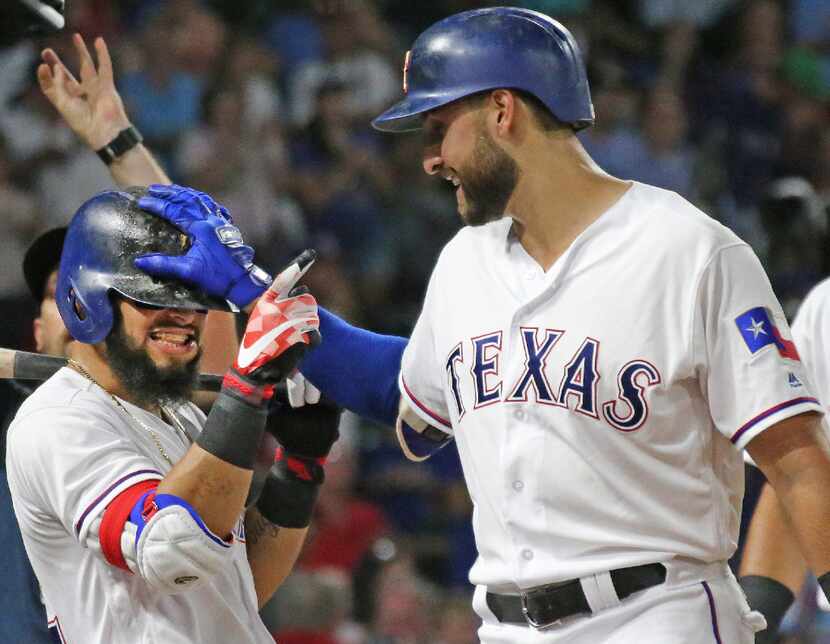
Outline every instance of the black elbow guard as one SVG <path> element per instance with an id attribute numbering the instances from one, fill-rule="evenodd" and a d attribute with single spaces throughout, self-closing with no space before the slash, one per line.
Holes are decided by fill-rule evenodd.
<path id="1" fill-rule="evenodd" d="M 771 644 L 778 641 L 777 635 L 780 624 L 785 614 L 792 604 L 795 598 L 793 593 L 785 586 L 772 578 L 756 575 L 743 576 L 739 581 L 751 608 L 762 613 L 767 621 L 767 628 L 763 631 L 756 634 L 756 643 L 761 644 Z"/>

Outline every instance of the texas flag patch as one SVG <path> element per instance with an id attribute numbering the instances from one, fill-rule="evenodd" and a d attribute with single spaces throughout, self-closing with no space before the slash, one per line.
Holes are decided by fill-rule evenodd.
<path id="1" fill-rule="evenodd" d="M 772 322 L 772 317 L 765 307 L 754 307 L 735 318 L 735 322 L 745 343 L 752 354 L 769 345 L 774 345 L 781 356 L 787 358 L 798 361 L 800 358 L 794 343 L 783 338 L 779 330 Z"/>

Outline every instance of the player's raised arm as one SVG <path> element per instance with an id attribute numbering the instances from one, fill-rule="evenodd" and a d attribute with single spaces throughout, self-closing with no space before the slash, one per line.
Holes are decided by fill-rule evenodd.
<path id="1" fill-rule="evenodd" d="M 105 40 L 99 36 L 94 42 L 97 65 L 83 38 L 76 33 L 72 40 L 78 55 L 79 71 L 77 79 L 54 50 L 47 48 L 42 53 L 43 62 L 37 69 L 38 82 L 44 94 L 60 113 L 66 123 L 86 145 L 107 159 L 110 171 L 117 184 L 122 187 L 135 185 L 170 184 L 170 180 L 148 150 L 140 141 L 141 137 L 129 121 L 120 95 L 115 86 L 112 61 Z"/>

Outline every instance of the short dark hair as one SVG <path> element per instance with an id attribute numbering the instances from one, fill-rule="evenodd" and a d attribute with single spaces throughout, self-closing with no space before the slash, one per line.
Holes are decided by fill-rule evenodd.
<path id="1" fill-rule="evenodd" d="M 573 130 L 574 128 L 569 124 L 559 120 L 541 100 L 531 93 L 521 90 L 513 90 L 529 107 L 537 122 L 545 132 L 549 132 L 566 129 Z"/>
<path id="2" fill-rule="evenodd" d="M 541 100 L 529 92 L 522 90 L 511 88 L 504 88 L 514 93 L 524 102 L 528 105 L 535 119 L 544 132 L 551 132 L 565 129 L 574 131 L 574 128 L 569 124 L 559 120 Z M 475 101 L 483 103 L 493 90 L 485 90 L 467 97 Z"/>

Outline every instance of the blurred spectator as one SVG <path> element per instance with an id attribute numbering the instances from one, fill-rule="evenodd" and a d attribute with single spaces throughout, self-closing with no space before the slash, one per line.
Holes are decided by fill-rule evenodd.
<path id="1" fill-rule="evenodd" d="M 244 109 L 243 117 L 248 128 L 254 131 L 267 126 L 269 122 L 278 121 L 281 126 L 285 124 L 283 115 L 284 101 L 278 89 L 277 82 L 282 64 L 281 60 L 253 38 L 241 37 L 234 40 L 226 55 L 225 72 L 222 84 L 237 86 L 242 93 Z"/>
<path id="2" fill-rule="evenodd" d="M 721 121 L 726 134 L 725 157 L 730 189 L 739 209 L 756 204 L 763 187 L 772 176 L 781 147 L 784 121 L 781 103 L 781 86 L 778 75 L 783 49 L 783 17 L 779 5 L 772 0 L 755 0 L 747 4 L 738 21 L 738 48 L 732 60 L 707 102 L 714 112 L 711 116 Z"/>
<path id="3" fill-rule="evenodd" d="M 366 555 L 374 542 L 389 531 L 388 522 L 379 507 L 355 496 L 356 458 L 353 445 L 342 437 L 333 449 L 327 461 L 326 476 L 314 512 L 314 519 L 298 564 L 303 569 L 335 569 L 350 576 Z"/>
<path id="4" fill-rule="evenodd" d="M 64 224 L 70 216 L 90 195 L 113 186 L 109 173 L 97 156 L 77 140 L 39 90 L 33 70 L 27 76 L 27 84 L 0 115 L 0 134 L 5 142 L 5 157 L 10 165 L 6 169 L 7 176 L 29 189 L 41 218 L 31 220 L 27 225 L 40 229 Z M 53 43 L 60 48 L 66 40 L 56 39 Z"/>
<path id="5" fill-rule="evenodd" d="M 249 241 L 257 249 L 258 263 L 275 269 L 279 267 L 283 254 L 301 245 L 306 237 L 306 227 L 300 207 L 287 191 L 289 182 L 288 153 L 279 123 L 274 120 L 260 122 L 247 118 L 246 91 L 239 85 L 228 84 L 220 86 L 206 98 L 205 122 L 185 134 L 177 151 L 176 164 L 184 183 L 209 191 L 228 207 Z"/>
<path id="6" fill-rule="evenodd" d="M 766 253 L 761 256 L 775 292 L 786 314 L 792 319 L 801 301 L 812 287 L 825 276 L 825 259 L 828 228 L 828 214 L 809 182 L 802 178 L 793 176 L 775 180 L 768 185 L 762 195 L 760 206 L 761 219 L 768 242 Z"/>
<path id="7" fill-rule="evenodd" d="M 791 0 L 790 5 L 792 29 L 795 43 L 810 46 L 823 53 L 825 57 L 830 56 L 830 5 L 824 0 Z M 830 78 L 826 77 L 826 82 L 830 83 Z"/>
<path id="8" fill-rule="evenodd" d="M 434 615 L 441 602 L 439 591 L 426 582 L 416 571 L 413 559 L 404 553 L 385 564 L 378 573 L 374 586 L 375 605 L 370 630 L 369 644 L 434 644 Z"/>
<path id="9" fill-rule="evenodd" d="M 31 241 L 42 228 L 33 197 L 13 184 L 11 180 L 11 166 L 6 147 L 0 137 L 0 201 L 4 226 L 4 232 L 0 246 L 0 301 L 7 301 L 24 295 L 26 289 L 20 269 L 24 254 Z"/>
<path id="10" fill-rule="evenodd" d="M 465 595 L 448 595 L 443 600 L 438 613 L 435 644 L 473 644 L 477 643 L 476 631 L 480 625 L 480 621 L 471 608 L 471 598 Z"/>
<path id="11" fill-rule="evenodd" d="M 596 116 L 596 121 L 594 126 L 580 132 L 579 137 L 586 150 L 598 165 L 611 175 L 620 176 L 625 173 L 636 163 L 638 156 L 638 142 L 635 130 L 637 117 L 638 97 L 630 84 L 626 83 L 621 69 L 613 66 L 610 78 L 594 90 L 593 99 Z"/>
<path id="12" fill-rule="evenodd" d="M 393 38 L 377 14 L 372 0 L 353 0 L 345 3 L 331 3 L 331 9 L 319 17 L 326 57 L 324 61 L 312 60 L 300 65 L 289 80 L 292 125 L 302 128 L 311 122 L 315 114 L 315 106 L 321 85 L 334 77 L 343 84 L 344 102 L 347 116 L 365 124 L 398 96 L 401 75 L 382 53 L 388 53 Z"/>
<path id="13" fill-rule="evenodd" d="M 350 584 L 347 576 L 333 571 L 320 571 L 310 572 L 296 570 L 281 586 L 272 598 L 261 610 L 261 615 L 268 629 L 281 644 L 361 644 L 366 640 L 362 629 L 350 622 L 351 604 Z"/>
<path id="14" fill-rule="evenodd" d="M 640 17 L 644 24 L 650 27 L 661 27 L 681 23 L 691 24 L 700 27 L 708 25 L 717 19 L 731 6 L 735 4 L 736 0 L 698 0 L 691 2 L 684 0 L 639 0 Z"/>
<path id="15" fill-rule="evenodd" d="M 122 74 L 119 89 L 134 123 L 151 146 L 168 161 L 178 136 L 197 123 L 206 80 L 200 73 L 206 70 L 206 64 L 196 64 L 196 73 L 187 70 L 202 55 L 201 63 L 213 64 L 218 51 L 213 41 L 205 52 L 194 51 L 200 41 L 193 41 L 188 25 L 201 22 L 199 17 L 192 15 L 190 11 L 198 12 L 198 4 L 177 0 L 159 7 L 142 26 L 137 41 L 141 58 L 136 69 Z M 181 22 L 186 15 L 186 23 Z"/>
<path id="16" fill-rule="evenodd" d="M 632 179 L 674 191 L 691 200 L 695 200 L 694 183 L 695 152 L 686 140 L 687 122 L 685 108 L 681 99 L 671 88 L 658 86 L 652 90 L 646 98 L 642 116 L 642 129 L 631 143 L 632 157 L 629 167 L 616 175 L 625 179 Z"/>
<path id="17" fill-rule="evenodd" d="M 311 14 L 302 11 L 298 8 L 294 10 L 284 10 L 273 17 L 265 35 L 266 40 L 282 61 L 286 70 L 292 70 L 306 64 L 318 64 L 324 60 L 324 51 L 323 38 L 318 23 Z"/>
<path id="18" fill-rule="evenodd" d="M 295 192 L 307 216 L 307 224 L 312 238 L 326 240 L 342 253 L 344 267 L 348 266 L 358 280 L 358 290 L 366 305 L 367 311 L 371 311 L 373 304 L 385 297 L 391 278 L 387 269 L 391 261 L 391 253 L 386 241 L 387 233 L 380 195 L 393 191 L 388 166 L 380 155 L 376 137 L 365 130 L 354 128 L 348 112 L 348 87 L 338 77 L 330 77 L 318 88 L 313 121 L 295 139 L 292 145 L 292 158 Z"/>
<path id="19" fill-rule="evenodd" d="M 462 225 L 456 211 L 455 195 L 449 182 L 438 182 L 413 161 L 421 156 L 421 139 L 417 136 L 394 137 L 393 147 L 387 161 L 397 195 L 389 202 L 390 215 L 388 221 L 390 243 L 395 246 L 390 271 L 394 272 L 395 298 L 382 306 L 384 328 L 390 332 L 407 335 L 411 329 L 413 320 L 420 310 L 424 291 L 439 251 Z"/>

